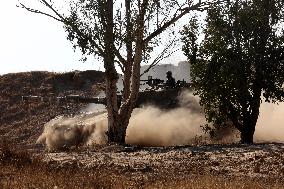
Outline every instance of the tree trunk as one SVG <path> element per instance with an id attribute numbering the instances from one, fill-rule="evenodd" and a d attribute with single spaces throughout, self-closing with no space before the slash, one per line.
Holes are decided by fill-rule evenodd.
<path id="1" fill-rule="evenodd" d="M 133 30 L 133 24 L 131 20 L 131 1 L 127 0 L 125 0 L 126 14 L 126 43 L 127 57 L 124 74 L 123 87 L 124 85 L 123 92 L 123 102 L 127 102 L 126 101 L 129 97 L 131 92 L 130 91 L 131 81 L 130 83 L 132 72 L 132 68 L 133 62 L 132 58 L 133 54 L 133 44 L 132 46 L 133 38 L 132 34 Z"/>
<path id="2" fill-rule="evenodd" d="M 255 129 L 255 124 L 254 126 L 250 125 L 251 126 L 246 125 L 241 132 L 241 143 L 244 144 L 252 144 L 253 142 L 253 137 Z"/>
<path id="3" fill-rule="evenodd" d="M 126 90 L 123 95 L 124 99 L 117 117 L 115 117 L 116 125 L 114 129 L 116 134 L 117 134 L 114 139 L 114 142 L 125 143 L 126 132 L 133 109 L 135 106 L 138 96 L 140 84 L 140 64 L 142 60 L 143 42 L 143 37 L 144 21 L 145 11 L 147 7 L 147 4 L 143 3 L 144 5 L 139 15 L 139 24 L 136 35 L 136 44 L 135 55 L 132 63 L 132 45 L 128 44 L 128 49 L 127 66 L 125 76 L 124 86 Z"/>
<path id="4" fill-rule="evenodd" d="M 122 102 L 124 102 L 129 98 L 130 94 L 130 90 L 131 82 L 130 83 L 131 77 L 131 73 L 132 75 L 131 69 L 132 67 L 128 65 L 131 65 L 131 63 L 127 62 L 127 66 L 125 68 L 123 82 L 123 89 Z"/>
<path id="5" fill-rule="evenodd" d="M 132 43 L 129 38 L 127 45 L 127 64 L 125 69 L 124 84 L 123 102 L 119 109 L 117 105 L 116 84 L 118 78 L 117 73 L 114 66 L 114 47 L 113 20 L 109 20 L 113 18 L 113 5 L 111 0 L 107 1 L 106 15 L 106 19 L 105 44 L 105 55 L 104 60 L 106 72 L 106 90 L 108 117 L 109 122 L 108 124 L 109 128 L 108 135 L 109 142 L 114 142 L 124 144 L 125 142 L 126 131 L 133 109 L 135 106 L 138 96 L 140 84 L 140 64 L 142 60 L 142 53 L 144 45 L 143 43 L 144 31 L 144 19 L 148 4 L 148 0 L 144 0 L 141 9 L 139 10 L 138 27 L 136 31 L 136 46 L 134 60 L 132 60 Z M 130 16 L 130 4 L 127 2 L 128 16 Z M 132 30 L 131 22 L 128 19 L 128 29 Z M 128 32 L 128 37 L 131 37 L 131 32 Z"/>
<path id="6" fill-rule="evenodd" d="M 140 84 L 140 65 L 142 58 L 142 53 L 143 49 L 141 43 L 142 45 L 143 34 L 142 33 L 139 37 L 139 41 L 141 44 L 137 43 L 134 62 L 133 63 L 132 71 L 131 84 L 131 89 L 130 93 L 128 97 L 122 104 L 120 108 L 119 115 L 119 130 L 118 132 L 124 136 L 126 135 L 126 130 L 133 110 L 136 104 L 136 103 L 138 96 Z M 124 143 L 125 141 L 125 137 L 122 141 Z M 141 34 L 142 32 L 144 30 L 141 30 Z"/>
<path id="7" fill-rule="evenodd" d="M 111 75 L 107 74 L 106 77 L 106 95 L 107 103 L 108 121 L 108 140 L 111 142 L 115 142 L 116 131 L 115 127 L 116 128 L 118 123 L 117 121 L 118 113 L 117 100 L 116 91 L 116 87 L 117 79 L 111 77 Z"/>
<path id="8" fill-rule="evenodd" d="M 104 60 L 104 64 L 106 76 L 106 97 L 107 101 L 108 121 L 108 142 L 125 143 L 125 131 L 121 125 L 123 124 L 120 118 L 118 111 L 117 90 L 116 86 L 118 79 L 118 75 L 115 66 L 114 61 L 115 57 L 114 52 L 114 34 L 113 27 L 114 29 L 113 18 L 113 0 L 108 0 L 102 4 L 102 10 L 104 10 L 102 15 L 102 19 L 105 23 L 105 28 L 104 41 L 105 45 Z"/>
<path id="9" fill-rule="evenodd" d="M 252 144 L 253 142 L 253 138 L 255 130 L 255 128 L 258 118 L 259 114 L 260 102 L 260 92 L 259 92 L 256 94 L 251 106 L 251 113 L 247 112 L 243 114 L 245 115 L 244 117 L 243 126 L 241 130 L 241 143 L 246 144 Z"/>

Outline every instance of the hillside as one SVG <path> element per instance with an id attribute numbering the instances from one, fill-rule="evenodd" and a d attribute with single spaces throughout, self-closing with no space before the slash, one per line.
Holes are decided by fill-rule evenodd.
<path id="1" fill-rule="evenodd" d="M 52 96 L 61 96 L 73 94 L 76 95 L 93 96 L 104 88 L 104 73 L 97 71 L 90 71 L 78 72 L 61 73 L 41 72 L 31 72 L 7 74 L 0 76 L 0 136 L 0 140 L 4 140 L 9 143 L 19 147 L 31 148 L 35 145 L 35 141 L 42 132 L 44 123 L 57 116 L 63 114 L 72 114 L 79 110 L 85 104 L 75 104 L 67 103 L 67 104 L 56 102 L 23 102 L 21 97 L 25 95 Z"/>
<path id="2" fill-rule="evenodd" d="M 166 73 L 167 71 L 171 71 L 173 75 L 173 76 L 176 80 L 186 80 L 184 81 L 189 82 L 191 81 L 190 76 L 190 64 L 186 61 L 182 61 L 177 64 L 179 65 L 169 64 L 161 64 L 157 65 L 151 69 L 140 78 L 142 79 L 146 79 L 149 77 L 147 76 L 152 76 L 154 78 L 163 79 L 161 80 L 166 80 Z M 143 65 L 145 66 L 141 66 L 141 73 L 142 73 L 149 68 L 149 65 Z"/>

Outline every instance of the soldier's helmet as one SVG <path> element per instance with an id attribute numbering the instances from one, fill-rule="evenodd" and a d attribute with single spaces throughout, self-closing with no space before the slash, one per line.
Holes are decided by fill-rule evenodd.
<path id="1" fill-rule="evenodd" d="M 172 76 L 172 72 L 170 71 L 169 71 L 165 74 L 168 76 Z"/>

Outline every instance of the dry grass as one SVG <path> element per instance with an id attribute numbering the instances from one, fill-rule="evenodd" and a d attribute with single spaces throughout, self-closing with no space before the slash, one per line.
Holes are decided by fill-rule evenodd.
<path id="1" fill-rule="evenodd" d="M 268 186 L 266 186 L 254 181 L 233 180 L 223 179 L 225 178 L 219 178 L 215 176 L 205 175 L 207 176 L 201 176 L 186 180 L 176 180 L 172 181 L 160 182 L 160 181 L 150 186 L 149 188 L 160 188 L 158 189 L 166 188 L 171 189 L 178 188 L 183 189 L 181 188 L 202 189 L 206 188 L 211 189 L 250 189 L 252 188 L 257 189 L 264 188 L 268 188 Z M 273 183 L 270 184 L 273 184 L 269 187 L 274 188 L 283 188 Z"/>
<path id="2" fill-rule="evenodd" d="M 76 164 L 69 164 L 59 167 L 52 163 L 43 163 L 41 156 L 32 156 L 35 154 L 25 151 L 16 151 L 10 146 L 2 143 L 0 146 L 0 188 L 3 189 L 9 188 L 13 189 L 22 188 L 102 188 L 185 188 L 199 189 L 204 188 L 216 189 L 223 188 L 233 189 L 246 188 L 283 188 L 283 184 L 274 179 L 256 179 L 240 177 L 232 177 L 228 175 L 214 175 L 207 173 L 198 172 L 198 169 L 192 169 L 192 173 L 177 173 L 172 175 L 164 174 L 163 170 L 159 170 L 155 172 L 150 172 L 119 169 L 119 167 L 98 167 L 89 169 L 83 168 Z"/>
<path id="3" fill-rule="evenodd" d="M 261 184 L 255 181 L 233 180 L 229 180 L 208 175 L 188 178 L 171 180 L 171 179 L 164 180 L 159 178 L 148 181 L 136 181 L 119 173 L 113 173 L 115 172 L 107 173 L 107 172 L 99 174 L 94 170 L 87 171 L 74 169 L 70 169 L 48 170 L 48 169 L 36 166 L 25 166 L 21 168 L 17 168 L 13 166 L 1 166 L 1 172 L 0 187 L 4 189 L 7 188 L 79 188 L 190 188 L 194 189 L 209 188 L 213 189 L 226 188 L 230 189 L 249 188 L 283 188 L 283 186 L 273 182 L 266 184 Z"/>

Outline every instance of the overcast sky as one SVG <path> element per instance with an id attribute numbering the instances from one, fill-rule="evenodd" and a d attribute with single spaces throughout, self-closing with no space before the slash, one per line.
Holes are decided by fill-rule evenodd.
<path id="1" fill-rule="evenodd" d="M 16 8 L 17 0 L 0 0 L 0 66 L 1 64 L 0 74 L 16 72 L 39 70 L 60 72 L 74 70 L 83 70 L 90 69 L 103 70 L 103 65 L 96 60 L 95 59 L 89 60 L 85 63 L 79 61 L 81 57 L 79 52 L 74 52 L 71 43 L 66 38 L 66 34 L 61 24 L 47 17 L 30 13 L 20 8 Z M 163 62 L 164 63 L 177 63 L 177 62 L 185 59 L 181 51 Z M 37 1 L 35 0 L 28 0 L 28 4 L 36 7 L 37 5 L 32 3 Z"/>

